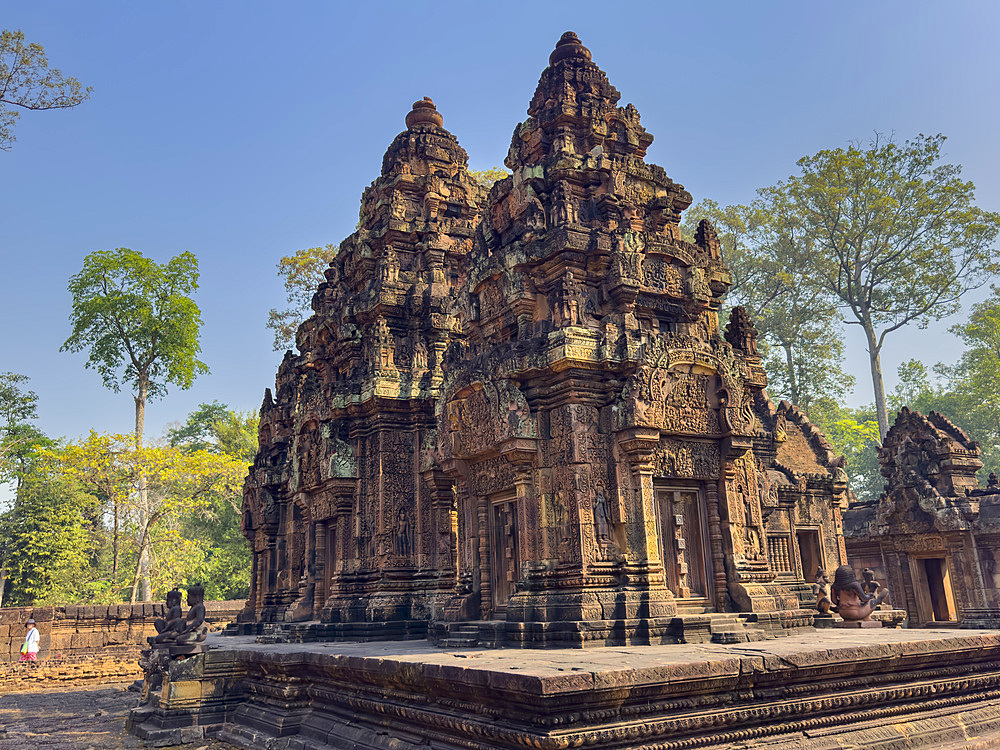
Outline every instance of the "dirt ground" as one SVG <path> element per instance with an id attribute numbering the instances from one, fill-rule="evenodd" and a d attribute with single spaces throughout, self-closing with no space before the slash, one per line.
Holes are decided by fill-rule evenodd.
<path id="1" fill-rule="evenodd" d="M 139 747 L 138 741 L 124 734 L 125 719 L 129 710 L 137 704 L 138 693 L 126 691 L 129 683 L 70 688 L 63 686 L 49 690 L 34 690 L 22 693 L 10 693 L 0 696 L 0 750 L 24 750 L 28 748 L 79 750 L 120 750 Z M 207 740 L 182 746 L 185 750 L 232 749 L 229 745 Z"/>

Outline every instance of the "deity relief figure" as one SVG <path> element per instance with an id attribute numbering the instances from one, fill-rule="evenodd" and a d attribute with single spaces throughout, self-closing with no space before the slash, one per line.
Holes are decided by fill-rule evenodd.
<path id="1" fill-rule="evenodd" d="M 553 213 L 553 224 L 559 226 L 574 223 L 576 222 L 576 212 L 574 207 L 571 193 L 563 182 L 558 182 L 553 192 L 552 215 Z"/>
<path id="2" fill-rule="evenodd" d="M 379 343 L 379 366 L 384 369 L 390 369 L 394 368 L 394 340 L 387 323 L 384 318 L 379 318 L 377 323 L 376 332 L 376 336 Z"/>
<path id="3" fill-rule="evenodd" d="M 428 354 L 427 347 L 422 338 L 418 338 L 413 349 L 413 368 L 416 370 L 426 370 L 428 366 Z"/>
<path id="4" fill-rule="evenodd" d="M 607 558 L 609 551 L 617 548 L 613 534 L 613 523 L 611 517 L 611 506 L 602 486 L 598 486 L 597 494 L 594 498 L 594 536 L 597 540 L 597 546 L 601 549 L 601 558 Z"/>
<path id="5" fill-rule="evenodd" d="M 405 507 L 400 507 L 397 516 L 394 539 L 394 553 L 399 556 L 408 557 L 412 551 L 412 534 L 409 516 Z"/>
<path id="6" fill-rule="evenodd" d="M 762 555 L 762 549 L 759 532 L 754 523 L 752 508 L 752 499 L 748 493 L 743 495 L 744 505 L 744 523 L 745 555 L 746 559 L 751 560 L 759 560 Z"/>
<path id="7" fill-rule="evenodd" d="M 566 561 L 570 559 L 570 536 L 572 532 L 567 508 L 561 493 L 557 493 L 554 501 L 555 529 L 557 540 L 557 553 L 560 560 Z"/>
<path id="8" fill-rule="evenodd" d="M 609 504 L 603 487 L 599 487 L 594 502 L 594 518 L 595 536 L 599 545 L 604 546 L 608 546 L 613 543 L 612 534 L 612 522 Z"/>
<path id="9" fill-rule="evenodd" d="M 394 282 L 398 280 L 399 265 L 398 256 L 391 247 L 387 247 L 380 262 L 380 275 L 383 282 Z"/>
<path id="10" fill-rule="evenodd" d="M 556 309 L 558 325 L 566 325 L 575 326 L 580 324 L 580 315 L 579 302 L 581 291 L 581 286 L 575 279 L 572 271 L 568 270 L 559 290 L 559 299 Z"/>

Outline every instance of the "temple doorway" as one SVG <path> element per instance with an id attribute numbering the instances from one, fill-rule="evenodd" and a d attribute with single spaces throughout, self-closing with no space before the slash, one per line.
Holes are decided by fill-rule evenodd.
<path id="1" fill-rule="evenodd" d="M 507 603 L 516 590 L 516 584 L 520 577 L 520 565 L 518 551 L 517 526 L 516 522 L 517 514 L 516 499 L 508 495 L 492 499 L 490 516 L 491 554 L 490 567 L 493 604 L 493 616 L 502 618 L 506 613 Z"/>
<path id="2" fill-rule="evenodd" d="M 662 556 L 668 587 L 678 599 L 687 600 L 693 606 L 710 607 L 710 579 L 706 510 L 702 493 L 698 487 L 686 487 L 668 488 L 657 488 L 658 522 Z"/>
<path id="3" fill-rule="evenodd" d="M 923 557 L 919 558 L 911 558 L 911 573 L 920 621 L 925 624 L 940 622 L 955 622 L 957 618 L 947 561 L 946 557 Z"/>
<path id="4" fill-rule="evenodd" d="M 801 529 L 796 529 L 796 538 L 800 561 L 804 580 L 811 583 L 816 581 L 817 571 L 822 568 L 832 578 L 832 571 L 827 571 L 823 559 L 819 533 L 818 529 Z"/>

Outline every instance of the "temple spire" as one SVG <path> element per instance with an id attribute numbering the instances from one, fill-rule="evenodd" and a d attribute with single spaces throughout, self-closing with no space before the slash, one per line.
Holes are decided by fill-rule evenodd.
<path id="1" fill-rule="evenodd" d="M 428 124 L 443 128 L 443 117 L 437 110 L 436 106 L 430 97 L 425 96 L 423 99 L 413 103 L 411 111 L 406 115 L 405 124 L 408 129 L 421 124 Z"/>
<path id="2" fill-rule="evenodd" d="M 562 35 L 555 48 L 549 57 L 549 64 L 554 65 L 558 62 L 570 58 L 579 58 L 587 61 L 591 61 L 591 52 L 580 41 L 576 33 L 572 31 L 567 31 Z"/>

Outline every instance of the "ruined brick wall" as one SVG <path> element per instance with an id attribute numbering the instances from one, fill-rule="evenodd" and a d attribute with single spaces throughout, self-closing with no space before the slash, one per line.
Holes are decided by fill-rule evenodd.
<path id="1" fill-rule="evenodd" d="M 162 602 L 130 605 L 78 606 L 74 605 L 12 608 L 0 608 L 0 693 L 25 689 L 55 680 L 74 683 L 83 681 L 120 682 L 140 676 L 137 660 L 148 636 L 155 635 L 154 621 L 164 615 L 165 606 Z M 245 604 L 244 600 L 205 602 L 208 613 L 207 621 L 212 631 L 220 630 L 234 620 Z M 29 617 L 35 619 L 41 638 L 38 664 L 18 664 L 20 646 L 24 639 L 24 624 Z"/>

